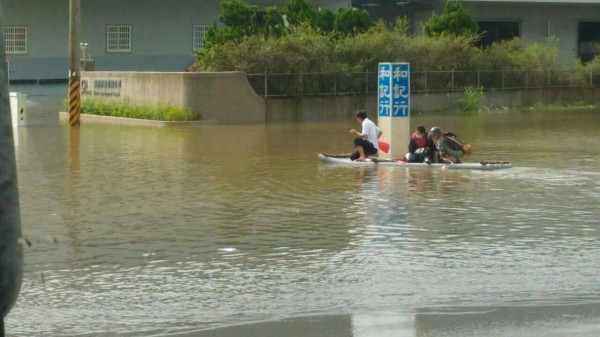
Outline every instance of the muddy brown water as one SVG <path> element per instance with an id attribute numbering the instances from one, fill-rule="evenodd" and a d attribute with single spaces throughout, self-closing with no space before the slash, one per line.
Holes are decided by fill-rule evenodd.
<path id="1" fill-rule="evenodd" d="M 57 116 L 63 99 L 57 95 L 30 95 L 30 126 L 19 128 L 17 154 L 23 233 L 33 243 L 25 252 L 25 277 L 18 302 L 6 319 L 8 336 L 385 336 L 597 336 L 600 331 L 600 181 L 600 111 L 588 109 L 568 111 L 484 112 L 469 116 L 415 115 L 411 124 L 439 125 L 473 144 L 475 152 L 469 160 L 499 160 L 512 162 L 515 168 L 493 172 L 340 167 L 317 162 L 317 152 L 350 152 L 353 141 L 346 131 L 356 122 L 305 123 L 247 126 L 216 125 L 162 128 L 86 123 L 74 134 Z"/>

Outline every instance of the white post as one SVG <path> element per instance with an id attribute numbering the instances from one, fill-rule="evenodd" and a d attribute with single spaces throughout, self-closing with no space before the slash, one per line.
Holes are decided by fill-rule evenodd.
<path id="1" fill-rule="evenodd" d="M 88 46 L 88 43 L 82 42 L 81 41 L 80 46 L 82 50 L 82 60 L 85 61 L 86 59 L 86 50 Z"/>
<path id="2" fill-rule="evenodd" d="M 10 92 L 9 95 L 11 111 L 12 121 L 12 126 L 14 127 L 27 125 L 28 121 L 28 116 L 26 106 L 27 95 L 25 93 L 15 92 Z M 16 129 L 12 132 L 18 132 Z"/>
<path id="3" fill-rule="evenodd" d="M 408 145 L 410 138 L 410 65 L 407 63 L 379 63 L 378 72 L 378 125 L 384 133 L 380 140 L 389 144 L 390 149 L 387 155 L 380 150 L 379 155 L 386 158 L 397 159 L 403 158 L 408 150 Z"/>

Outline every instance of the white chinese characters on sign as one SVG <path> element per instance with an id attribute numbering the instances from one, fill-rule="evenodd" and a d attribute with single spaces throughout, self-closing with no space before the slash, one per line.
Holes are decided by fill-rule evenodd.
<path id="1" fill-rule="evenodd" d="M 408 63 L 380 63 L 378 71 L 378 115 L 386 117 L 410 117 L 410 69 Z"/>
<path id="2" fill-rule="evenodd" d="M 392 97 L 391 88 L 391 64 L 380 64 L 378 71 L 378 116 L 390 116 L 391 112 L 391 95 Z"/>
<path id="3" fill-rule="evenodd" d="M 392 64 L 392 85 L 393 89 L 392 112 L 392 116 L 397 117 L 408 117 L 409 115 L 409 68 L 408 64 L 405 63 L 401 64 Z"/>

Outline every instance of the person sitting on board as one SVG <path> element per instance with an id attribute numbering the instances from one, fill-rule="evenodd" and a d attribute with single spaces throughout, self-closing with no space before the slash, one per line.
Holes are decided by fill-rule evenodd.
<path id="1" fill-rule="evenodd" d="M 442 134 L 441 128 L 440 128 L 436 126 L 431 128 L 428 134 L 427 142 L 430 150 L 430 154 L 429 156 L 430 162 L 435 163 L 439 163 L 440 161 L 439 151 L 437 143 L 438 143 L 439 138 L 441 138 Z"/>
<path id="2" fill-rule="evenodd" d="M 461 163 L 461 159 L 465 153 L 463 150 L 463 144 L 457 139 L 457 135 L 451 132 L 444 132 L 438 127 L 433 127 L 430 131 L 430 140 L 435 146 L 436 151 L 434 151 L 433 162 L 440 163 Z"/>
<path id="3" fill-rule="evenodd" d="M 382 131 L 378 128 L 374 122 L 367 118 L 367 113 L 363 110 L 359 110 L 356 114 L 356 119 L 362 126 L 361 133 L 354 129 L 349 130 L 350 133 L 356 136 L 354 143 L 356 150 L 350 155 L 350 160 L 365 161 L 367 156 L 377 154 L 379 148 L 378 143 L 378 138 L 382 136 Z"/>
<path id="4" fill-rule="evenodd" d="M 428 135 L 424 126 L 418 126 L 413 133 L 409 142 L 408 148 L 408 152 L 405 156 L 406 162 L 411 162 L 422 163 L 427 159 L 430 154 L 429 144 L 428 139 Z"/>

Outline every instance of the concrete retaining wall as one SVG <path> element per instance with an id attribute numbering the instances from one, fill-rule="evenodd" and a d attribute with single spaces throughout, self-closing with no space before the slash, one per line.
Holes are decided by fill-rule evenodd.
<path id="1" fill-rule="evenodd" d="M 291 98 L 267 98 L 267 122 L 271 123 L 297 121 L 324 122 L 329 121 L 342 121 L 354 118 L 355 111 L 362 108 L 376 106 L 375 95 L 368 96 L 329 96 L 313 97 Z"/>
<path id="2" fill-rule="evenodd" d="M 463 96 L 463 93 L 434 93 L 430 94 L 415 94 L 411 95 L 411 108 L 413 112 L 426 112 L 435 111 L 456 110 L 460 110 L 460 101 Z M 523 91 L 491 91 L 484 93 L 484 97 L 482 101 L 482 105 L 493 108 L 509 107 L 512 108 L 521 108 L 523 105 Z"/>
<path id="3" fill-rule="evenodd" d="M 267 98 L 267 122 L 310 121 L 314 122 L 348 120 L 354 118 L 356 110 L 365 109 L 374 117 L 374 113 L 377 109 L 377 97 L 374 95 L 305 97 L 301 98 Z M 411 94 L 411 113 L 453 110 L 459 110 L 462 93 L 434 93 L 430 94 Z M 523 107 L 523 91 L 501 91 L 497 92 L 486 92 L 482 105 L 499 108 L 504 107 L 519 108 Z"/>
<path id="4" fill-rule="evenodd" d="M 556 104 L 560 105 L 565 104 L 598 104 L 600 101 L 600 88 L 562 88 L 558 89 L 530 89 L 524 92 L 523 93 L 523 106 L 533 106 L 537 104 L 542 104 L 547 105 L 552 104 Z"/>
<path id="5" fill-rule="evenodd" d="M 134 104 L 145 104 L 149 105 L 168 104 L 191 109 L 201 114 L 202 119 L 215 120 L 219 123 L 264 123 L 266 119 L 266 107 L 265 100 L 256 94 L 248 82 L 245 73 L 241 72 L 207 73 L 195 73 L 179 72 L 175 73 L 155 72 L 82 72 L 82 94 L 84 98 L 89 97 L 117 100 L 127 99 Z"/>
<path id="6" fill-rule="evenodd" d="M 254 92 L 244 72 L 201 73 L 125 72 L 84 72 L 82 78 L 82 89 L 84 97 L 101 97 L 109 99 L 129 99 L 132 103 L 145 104 L 169 104 L 191 109 L 200 113 L 205 120 L 214 120 L 218 123 L 238 124 L 259 123 L 271 123 L 305 121 L 321 122 L 353 119 L 356 110 L 365 109 L 373 116 L 377 108 L 376 95 L 312 96 L 292 98 L 263 98 Z M 590 88 L 546 88 L 521 91 L 485 91 L 483 105 L 494 108 L 520 108 L 537 104 L 567 104 L 580 103 L 593 104 L 600 101 L 600 89 Z M 411 113 L 452 110 L 459 110 L 462 93 L 411 94 Z"/>
<path id="7" fill-rule="evenodd" d="M 308 121 L 329 121 L 346 120 L 354 118 L 355 111 L 359 109 L 366 109 L 374 118 L 374 113 L 377 109 L 377 96 L 373 95 L 351 96 L 336 96 L 289 98 L 268 98 L 267 103 L 267 122 Z M 493 91 L 485 92 L 482 105 L 491 108 L 504 108 L 519 109 L 540 104 L 546 105 L 555 104 L 573 104 L 578 103 L 595 104 L 600 103 L 600 89 L 590 88 L 546 88 L 542 89 L 531 89 L 524 91 Z M 431 93 L 427 94 L 411 94 L 411 113 L 459 110 L 462 93 Z"/>

